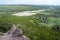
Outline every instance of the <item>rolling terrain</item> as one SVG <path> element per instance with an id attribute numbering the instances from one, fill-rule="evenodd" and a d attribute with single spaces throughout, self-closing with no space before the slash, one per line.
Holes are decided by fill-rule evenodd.
<path id="1" fill-rule="evenodd" d="M 1 31 L 0 35 L 2 33 L 4 33 L 9 30 L 12 26 L 12 24 L 14 24 L 19 28 L 23 30 L 24 34 L 30 38 L 32 40 L 60 40 L 60 6 L 56 6 L 46 5 L 0 5 L 0 33 Z M 34 15 L 32 15 L 33 13 Z M 35 13 L 36 14 L 34 14 L 34 13 Z M 16 14 L 17 14 L 17 15 L 16 16 Z M 31 15 L 30 16 L 30 14 L 31 14 Z M 18 15 L 20 16 L 17 16 Z M 22 15 L 22 16 L 21 17 L 21 15 Z M 26 15 L 27 15 L 27 16 L 26 17 Z"/>

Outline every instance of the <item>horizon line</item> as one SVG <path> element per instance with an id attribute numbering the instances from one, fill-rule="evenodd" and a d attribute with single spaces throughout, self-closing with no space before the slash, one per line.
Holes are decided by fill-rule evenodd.
<path id="1" fill-rule="evenodd" d="M 38 5 L 36 4 L 0 4 L 1 5 Z M 53 6 L 60 6 L 60 5 L 50 5 Z M 42 5 L 48 5 L 46 4 L 39 4 Z"/>

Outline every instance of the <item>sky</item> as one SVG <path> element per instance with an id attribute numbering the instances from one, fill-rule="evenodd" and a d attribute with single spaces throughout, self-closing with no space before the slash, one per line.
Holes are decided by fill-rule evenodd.
<path id="1" fill-rule="evenodd" d="M 25 4 L 36 5 L 60 5 L 60 0 L 0 0 L 0 4 Z"/>

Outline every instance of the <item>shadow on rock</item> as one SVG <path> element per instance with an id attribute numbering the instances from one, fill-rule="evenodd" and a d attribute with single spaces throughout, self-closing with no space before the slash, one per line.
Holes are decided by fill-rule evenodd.
<path id="1" fill-rule="evenodd" d="M 0 40 L 30 40 L 28 37 L 24 36 L 22 30 L 15 27 L 17 26 L 13 25 L 14 26 L 10 29 L 12 30 L 9 30 L 6 34 L 5 32 L 3 36 L 0 36 Z"/>

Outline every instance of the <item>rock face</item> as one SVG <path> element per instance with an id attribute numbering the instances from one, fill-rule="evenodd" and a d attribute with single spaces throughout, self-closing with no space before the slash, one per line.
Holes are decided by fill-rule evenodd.
<path id="1" fill-rule="evenodd" d="M 9 30 L 6 34 L 5 32 L 3 36 L 0 36 L 0 40 L 30 40 L 28 37 L 24 36 L 22 30 L 21 29 L 17 29 L 15 25 L 12 25 L 14 26 L 10 29 L 12 30 Z"/>

